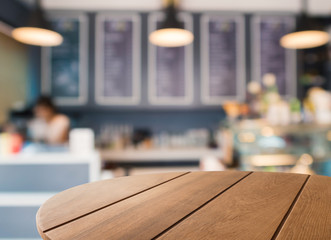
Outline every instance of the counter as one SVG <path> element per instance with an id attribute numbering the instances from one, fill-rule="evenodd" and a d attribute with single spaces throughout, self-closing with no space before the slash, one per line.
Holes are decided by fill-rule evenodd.
<path id="1" fill-rule="evenodd" d="M 55 194 L 59 192 L 74 186 L 98 180 L 100 179 L 100 158 L 98 153 L 93 153 L 81 155 L 76 155 L 62 152 L 60 153 L 25 153 L 9 156 L 0 156 L 0 216 L 0 239 L 34 239 L 39 238 L 35 225 L 35 215 L 39 207 L 48 199 Z"/>
<path id="2" fill-rule="evenodd" d="M 177 171 L 184 170 L 189 170 L 193 169 L 198 170 L 199 165 L 201 160 L 205 158 L 210 157 L 218 159 L 221 159 L 223 156 L 222 150 L 218 148 L 217 149 L 201 148 L 186 148 L 182 149 L 178 148 L 162 148 L 158 149 L 136 149 L 114 150 L 100 150 L 101 159 L 102 159 L 106 166 L 116 167 L 120 167 L 124 168 L 126 175 L 130 175 L 132 169 L 142 168 L 146 168 L 153 169 L 158 172 L 165 170 L 170 171 L 173 169 L 177 169 Z"/>

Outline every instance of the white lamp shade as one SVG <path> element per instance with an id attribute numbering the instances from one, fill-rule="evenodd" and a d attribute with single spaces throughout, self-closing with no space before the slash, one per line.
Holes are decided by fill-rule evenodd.
<path id="1" fill-rule="evenodd" d="M 330 37 L 328 33 L 323 31 L 313 30 L 308 30 L 306 31 L 301 31 L 290 33 L 284 36 L 280 39 L 280 43 L 284 48 L 295 49 L 301 49 L 312 48 L 324 45 L 325 44 L 330 40 Z"/>
<path id="2" fill-rule="evenodd" d="M 40 46 L 55 46 L 59 45 L 63 42 L 63 38 L 59 33 L 49 30 L 41 28 L 31 27 L 20 27 L 13 30 L 12 33 L 13 38 L 18 41 L 26 44 Z"/>
<path id="3" fill-rule="evenodd" d="M 189 31 L 184 29 L 176 28 L 162 28 L 164 29 L 160 29 L 153 32 L 149 35 L 149 40 L 152 44 L 163 47 L 178 47 L 187 45 L 191 43 L 194 39 L 193 33 Z"/>

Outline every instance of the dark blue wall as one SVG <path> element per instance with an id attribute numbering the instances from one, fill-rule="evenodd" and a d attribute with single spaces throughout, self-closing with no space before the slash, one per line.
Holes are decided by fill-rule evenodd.
<path id="1" fill-rule="evenodd" d="M 36 98 L 40 95 L 41 87 L 41 73 L 40 69 L 41 61 L 41 51 L 40 47 L 29 46 L 28 51 L 28 57 L 29 61 L 28 66 L 28 73 L 27 80 L 28 82 L 27 87 L 28 85 L 27 94 L 27 100 L 28 104 L 32 104 L 34 103 Z"/>
<path id="2" fill-rule="evenodd" d="M 174 131 L 183 130 L 189 128 L 207 127 L 208 128 L 216 128 L 219 122 L 223 120 L 225 116 L 220 106 L 205 106 L 201 104 L 200 87 L 201 77 L 200 50 L 200 13 L 193 13 L 193 22 L 195 39 L 193 44 L 194 68 L 194 101 L 192 105 L 186 106 L 153 106 L 148 103 L 147 82 L 148 74 L 148 28 L 147 30 L 148 13 L 141 13 L 141 104 L 137 106 L 102 106 L 95 104 L 94 88 L 95 84 L 95 19 L 96 13 L 86 13 L 89 20 L 88 71 L 89 93 L 88 102 L 85 106 L 67 107 L 60 107 L 61 111 L 71 116 L 74 121 L 76 126 L 91 127 L 98 131 L 100 126 L 108 122 L 119 124 L 129 124 L 139 127 L 149 127 L 155 131 L 165 130 Z M 29 101 L 34 99 L 40 94 L 40 48 L 36 47 L 31 47 L 29 53 L 30 63 L 29 80 L 30 86 L 29 93 Z M 13 25 L 20 25 L 28 10 L 15 1 L 7 0 L 0 0 L 7 3 L 5 9 L 0 9 L 0 19 L 6 18 L 8 23 L 17 20 Z M 250 21 L 251 15 L 245 15 L 246 29 L 246 81 L 250 80 L 251 76 L 251 52 Z M 61 14 L 78 13 L 71 11 L 60 11 Z M 302 68 L 299 60 L 297 68 Z M 299 96 L 302 95 L 299 86 Z"/>
<path id="3" fill-rule="evenodd" d="M 95 66 L 94 62 L 95 56 L 95 19 L 96 13 L 88 13 L 89 21 L 89 98 L 87 106 L 77 107 L 70 107 L 62 108 L 63 111 L 75 115 L 78 120 L 77 124 L 83 126 L 91 126 L 96 129 L 101 125 L 107 122 L 131 124 L 142 127 L 149 126 L 156 131 L 163 129 L 167 129 L 172 130 L 176 128 L 183 129 L 194 127 L 201 127 L 216 128 L 219 122 L 224 119 L 225 115 L 220 106 L 206 106 L 201 104 L 200 87 L 201 77 L 200 48 L 200 17 L 201 13 L 193 13 L 193 22 L 195 39 L 193 44 L 194 68 L 193 66 L 194 86 L 194 101 L 192 105 L 186 106 L 153 106 L 148 103 L 147 83 L 148 63 L 148 13 L 141 13 L 141 90 L 141 104 L 137 106 L 102 106 L 95 104 L 94 96 Z M 245 42 L 246 46 L 245 50 L 246 62 L 246 82 L 251 79 L 251 61 L 252 57 L 251 46 L 251 28 L 250 21 L 252 14 L 245 14 Z M 303 98 L 305 94 L 304 87 L 298 83 L 297 88 L 299 97 Z M 300 58 L 298 60 L 298 77 L 303 71 L 304 65 L 302 64 L 304 60 Z M 330 86 L 331 78 L 327 73 L 319 73 L 325 76 L 327 81 L 325 85 Z M 330 20 L 324 20 L 326 26 L 330 24 Z M 302 51 L 298 51 L 299 55 L 304 55 Z M 326 53 L 326 46 L 322 50 Z M 278 13 L 269 13 L 273 15 Z M 117 15 L 120 12 L 116 11 Z"/>
<path id="4" fill-rule="evenodd" d="M 194 63 L 193 71 L 194 81 L 194 101 L 192 105 L 184 106 L 153 106 L 148 103 L 148 94 L 147 90 L 148 74 L 148 28 L 147 30 L 148 13 L 141 13 L 141 99 L 141 103 L 137 106 L 100 106 L 95 103 L 95 65 L 94 61 L 95 57 L 95 13 L 88 13 L 89 23 L 89 65 L 88 72 L 89 86 L 89 91 L 88 102 L 85 106 L 71 107 L 60 107 L 61 111 L 71 116 L 75 121 L 76 126 L 87 127 L 91 127 L 98 131 L 102 125 L 107 123 L 120 124 L 129 124 L 138 127 L 147 127 L 156 132 L 164 130 L 171 131 L 183 131 L 190 128 L 203 128 L 216 129 L 225 116 L 221 106 L 206 106 L 201 104 L 200 87 L 200 43 L 199 14 L 193 14 L 194 33 L 195 37 L 193 49 Z M 61 13 L 66 13 L 62 10 Z"/>
<path id="5" fill-rule="evenodd" d="M 15 0 L 0 0 L 0 20 L 14 27 L 21 26 L 25 23 L 28 16 L 29 10 L 24 6 L 22 4 Z"/>
<path id="6" fill-rule="evenodd" d="M 88 95 L 88 102 L 85 106 L 66 107 L 62 107 L 62 109 L 76 111 L 84 111 L 92 108 L 95 110 L 105 111 L 120 110 L 161 110 L 181 110 L 186 109 L 195 110 L 199 109 L 210 110 L 219 110 L 220 106 L 210 106 L 202 105 L 200 91 L 201 74 L 200 70 L 200 36 L 199 19 L 200 14 L 193 14 L 193 21 L 195 38 L 193 44 L 193 70 L 194 96 L 193 103 L 189 105 L 167 106 L 155 105 L 151 105 L 148 100 L 148 22 L 148 13 L 140 13 L 141 17 L 141 60 L 140 64 L 141 68 L 141 101 L 139 105 L 135 106 L 113 106 L 111 105 L 107 106 L 97 105 L 95 102 L 95 28 L 95 23 L 96 13 L 88 13 L 89 25 L 89 33 L 88 66 L 88 86 L 89 90 Z M 59 12 L 53 11 L 53 13 L 68 14 L 72 13 L 72 11 L 61 11 Z M 114 14 L 117 14 L 121 11 L 118 11 Z M 128 13 L 127 11 L 122 13 Z"/>
<path id="7" fill-rule="evenodd" d="M 63 111 L 67 114 L 71 115 L 74 122 L 74 126 L 87 127 L 91 127 L 98 132 L 102 126 L 107 123 L 118 124 L 116 125 L 128 124 L 138 128 L 148 128 L 155 132 L 165 131 L 178 132 L 193 128 L 207 128 L 211 130 L 216 130 L 219 126 L 221 121 L 224 120 L 224 112 L 220 109 L 218 110 L 164 110 L 160 111 L 156 110 L 127 110 L 121 111 L 117 110 L 99 111 L 100 110 L 80 111 L 75 113 L 67 111 Z"/>
<path id="8" fill-rule="evenodd" d="M 194 94 L 195 98 L 193 104 L 189 106 L 153 106 L 148 104 L 147 93 L 147 54 L 148 44 L 147 13 L 141 13 L 142 28 L 141 53 L 141 70 L 142 90 L 141 94 L 142 98 L 140 105 L 132 107 L 112 106 L 99 106 L 95 104 L 94 88 L 95 68 L 94 62 L 95 56 L 95 13 L 86 13 L 89 18 L 89 41 L 88 52 L 89 66 L 88 70 L 89 96 L 88 102 L 85 106 L 73 107 L 62 107 L 60 110 L 72 117 L 75 126 L 82 127 L 91 127 L 98 131 L 101 125 L 108 123 L 121 124 L 129 124 L 138 127 L 148 127 L 155 131 L 160 131 L 164 130 L 173 131 L 181 131 L 191 128 L 201 128 L 203 127 L 213 129 L 218 127 L 220 121 L 224 118 L 224 114 L 220 106 L 214 107 L 208 107 L 200 105 L 200 51 L 199 49 L 200 41 L 199 37 L 200 33 L 198 27 L 194 27 L 194 33 L 196 37 L 194 44 L 194 78 L 195 90 Z M 40 94 L 41 86 L 41 49 L 38 47 L 29 47 L 28 55 L 29 59 L 29 72 L 27 78 L 28 84 L 28 103 L 33 103 Z M 18 1 L 14 0 L 0 0 L 0 20 L 14 27 L 24 25 L 29 15 L 29 9 Z M 198 26 L 199 22 L 198 14 L 194 14 L 194 26 Z M 61 11 L 61 13 L 69 14 L 73 11 Z"/>

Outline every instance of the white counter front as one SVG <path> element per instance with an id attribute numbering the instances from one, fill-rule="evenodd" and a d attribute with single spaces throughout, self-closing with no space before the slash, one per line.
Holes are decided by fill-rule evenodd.
<path id="1" fill-rule="evenodd" d="M 35 226 L 35 216 L 38 209 L 47 199 L 59 192 L 75 186 L 93 181 L 100 180 L 100 158 L 98 153 L 80 155 L 61 152 L 62 153 L 27 153 L 0 157 L 0 239 L 39 239 L 39 235 Z"/>

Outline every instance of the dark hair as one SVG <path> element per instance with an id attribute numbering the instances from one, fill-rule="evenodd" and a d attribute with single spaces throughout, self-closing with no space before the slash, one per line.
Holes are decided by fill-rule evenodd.
<path id="1" fill-rule="evenodd" d="M 37 100 L 35 104 L 35 107 L 41 106 L 46 107 L 50 109 L 54 112 L 57 112 L 57 109 L 51 97 L 47 96 L 40 96 Z"/>

